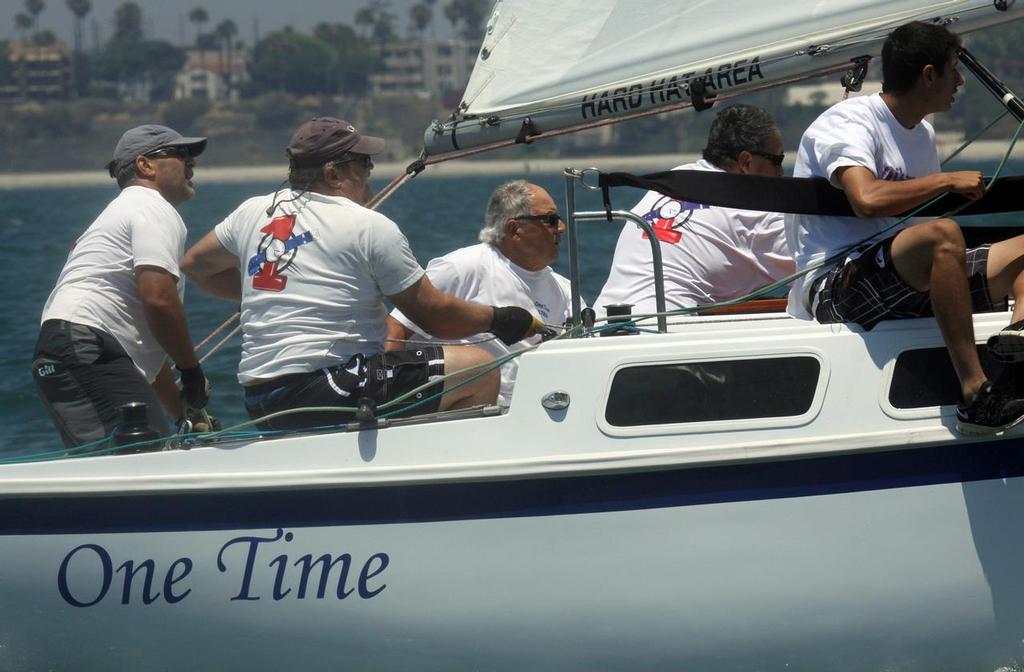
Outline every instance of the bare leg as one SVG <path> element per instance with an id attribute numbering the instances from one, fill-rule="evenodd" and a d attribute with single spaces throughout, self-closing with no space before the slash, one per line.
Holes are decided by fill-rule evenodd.
<path id="1" fill-rule="evenodd" d="M 965 244 L 959 226 L 951 219 L 940 219 L 912 226 L 900 232 L 892 243 L 892 257 L 896 271 L 912 287 L 920 291 L 930 291 L 933 310 L 960 382 L 964 402 L 971 403 L 986 377 L 979 360 L 975 342 L 970 295 L 965 266 Z"/>
<path id="2" fill-rule="evenodd" d="M 1011 323 L 1024 319 L 1024 234 L 992 245 L 989 254 L 987 273 L 990 297 L 996 302 L 1009 294 L 1020 299 L 1015 302 Z"/>
<path id="3" fill-rule="evenodd" d="M 500 383 L 500 370 L 496 368 L 469 383 L 450 392 L 451 388 L 468 379 L 478 375 L 488 367 L 482 367 L 446 379 L 444 388 L 445 392 L 441 399 L 440 410 L 464 408 L 476 405 L 496 404 Z M 445 373 L 450 374 L 475 365 L 482 364 L 493 360 L 493 355 L 478 347 L 468 346 L 444 346 Z"/>

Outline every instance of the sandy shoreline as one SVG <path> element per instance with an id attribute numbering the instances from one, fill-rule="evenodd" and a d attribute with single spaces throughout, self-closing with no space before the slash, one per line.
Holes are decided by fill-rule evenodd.
<path id="1" fill-rule="evenodd" d="M 430 166 L 420 177 L 452 177 L 470 175 L 513 175 L 526 177 L 531 174 L 558 174 L 567 166 L 578 168 L 596 167 L 606 171 L 655 172 L 698 159 L 696 154 L 671 154 L 632 156 L 609 156 L 453 161 Z M 111 185 L 112 181 L 103 170 L 20 173 L 0 173 L 0 190 L 10 190 L 32 188 L 55 188 Z M 231 183 L 254 182 L 279 183 L 286 176 L 286 165 L 221 167 L 204 167 L 200 165 L 196 172 L 197 183 Z M 958 160 L 988 162 L 1001 160 L 1007 150 L 1007 140 L 976 141 L 959 155 Z M 373 173 L 376 178 L 390 179 L 404 171 L 409 162 L 378 163 Z M 939 143 L 939 155 L 944 158 L 957 148 L 957 143 Z M 787 157 L 787 173 L 791 170 L 795 151 L 789 150 Z M 1021 151 L 1016 147 L 1011 158 L 1022 157 Z"/>

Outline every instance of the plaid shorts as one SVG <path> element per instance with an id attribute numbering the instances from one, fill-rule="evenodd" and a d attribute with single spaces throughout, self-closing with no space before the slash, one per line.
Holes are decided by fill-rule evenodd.
<path id="1" fill-rule="evenodd" d="M 855 323 L 869 331 L 881 320 L 933 317 L 929 291 L 921 292 L 909 286 L 897 273 L 892 263 L 891 248 L 893 237 L 858 250 L 843 262 L 816 280 L 811 292 L 812 313 L 819 323 Z M 1007 300 L 992 301 L 988 292 L 987 267 L 990 245 L 966 249 L 966 266 L 973 312 L 989 312 L 1007 309 Z"/>
<path id="2" fill-rule="evenodd" d="M 354 355 L 344 364 L 305 373 L 283 375 L 245 388 L 245 406 L 250 418 L 255 419 L 280 411 L 308 407 L 358 407 L 361 398 L 367 397 L 378 406 L 394 399 L 444 374 L 444 354 L 441 346 L 421 346 L 414 349 L 385 352 L 367 358 L 360 354 Z M 259 429 L 270 430 L 297 429 L 345 423 L 354 419 L 354 413 L 347 411 L 333 412 L 306 412 L 287 414 L 258 424 Z M 436 412 L 440 407 L 443 382 L 421 391 L 386 411 L 391 418 Z"/>

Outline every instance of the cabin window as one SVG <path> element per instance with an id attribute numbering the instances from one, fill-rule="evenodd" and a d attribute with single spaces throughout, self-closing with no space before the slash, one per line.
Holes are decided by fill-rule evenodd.
<path id="1" fill-rule="evenodd" d="M 808 412 L 814 398 L 820 372 L 820 362 L 811 356 L 788 357 L 647 365 L 624 368 L 616 372 L 612 382 L 605 416 L 608 424 L 619 427 L 798 416 Z"/>
<path id="2" fill-rule="evenodd" d="M 894 365 L 891 385 L 889 391 L 889 402 L 895 409 L 908 409 L 958 404 L 960 400 L 960 385 L 945 346 L 905 351 L 898 355 Z M 990 357 L 986 346 L 978 346 L 978 352 L 983 368 L 991 381 L 995 379 L 1001 374 L 1002 365 Z"/>

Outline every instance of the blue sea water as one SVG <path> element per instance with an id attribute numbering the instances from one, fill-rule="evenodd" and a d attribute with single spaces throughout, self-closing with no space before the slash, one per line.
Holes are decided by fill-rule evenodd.
<path id="1" fill-rule="evenodd" d="M 0 457 L 46 452 L 61 449 L 59 437 L 38 400 L 29 371 L 41 311 L 74 241 L 116 194 L 116 187 L 107 186 L 58 189 L 25 189 L 0 192 L 0 228 L 8 282 L 0 303 L 0 403 L 3 421 L 0 437 Z M 476 243 L 486 201 L 495 185 L 524 175 L 436 177 L 426 174 L 409 182 L 387 200 L 380 210 L 401 225 L 420 264 L 454 249 Z M 274 190 L 274 183 L 203 184 L 201 168 L 196 174 L 197 196 L 179 208 L 189 230 L 189 245 L 199 239 L 246 198 Z M 213 387 L 209 409 L 228 426 L 248 420 L 242 405 L 242 391 L 235 378 L 240 347 L 237 335 L 203 365 Z M 621 223 L 583 224 L 580 235 L 584 300 L 593 301 L 604 281 Z M 204 295 L 194 287 L 187 287 L 185 304 L 193 340 L 198 343 L 235 311 L 233 304 Z M 549 190 L 557 203 L 564 203 L 564 179 L 556 173 L 525 176 Z M 579 207 L 600 209 L 598 194 L 577 189 Z M 614 207 L 631 207 L 639 195 L 628 189 Z M 555 269 L 568 276 L 567 248 L 563 240 L 563 255 Z M 384 181 L 375 181 L 375 189 L 383 187 Z"/>

